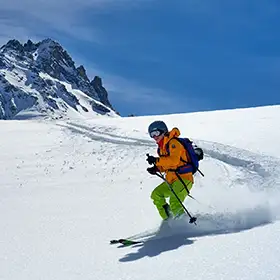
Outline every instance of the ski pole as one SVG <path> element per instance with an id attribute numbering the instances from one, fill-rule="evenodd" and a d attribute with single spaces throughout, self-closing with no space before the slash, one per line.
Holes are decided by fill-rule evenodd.
<path id="1" fill-rule="evenodd" d="M 197 169 L 197 170 L 201 175 L 202 176 L 204 177 L 205 175 L 199 170 L 201 169 Z"/>
<path id="2" fill-rule="evenodd" d="M 183 181 L 181 177 L 177 171 L 175 171 L 175 173 L 178 178 L 185 188 L 189 197 L 194 200 L 197 200 L 191 195 L 190 194 L 190 193 L 188 189 L 188 184 L 189 186 L 190 182 L 186 185 L 184 181 Z"/>
<path id="3" fill-rule="evenodd" d="M 202 203 L 195 198 L 191 195 L 190 194 L 188 188 L 187 188 L 189 183 L 186 185 L 182 179 L 178 172 L 175 172 L 175 174 L 176 174 L 178 178 L 185 187 L 185 188 L 187 191 L 189 197 L 197 202 L 198 204 L 203 205 L 203 203 Z M 204 204 L 204 206 L 206 206 L 212 209 L 214 209 L 214 208 L 208 205 Z"/>
<path id="4" fill-rule="evenodd" d="M 194 223 L 196 226 L 196 222 L 197 218 L 192 216 L 186 208 L 180 199 L 177 195 L 173 188 L 171 184 L 169 184 L 163 175 L 159 173 L 155 173 L 155 175 L 156 175 L 160 178 L 165 181 L 165 182 L 168 186 L 171 191 L 177 199 L 180 204 L 183 208 L 185 212 L 186 212 L 190 219 L 189 223 Z"/>

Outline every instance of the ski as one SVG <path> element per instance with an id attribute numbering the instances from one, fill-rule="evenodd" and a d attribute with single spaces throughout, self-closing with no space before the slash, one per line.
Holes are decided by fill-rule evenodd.
<path id="1" fill-rule="evenodd" d="M 110 244 L 121 244 L 125 246 L 129 246 L 137 244 L 140 244 L 144 242 L 142 241 L 136 241 L 128 239 L 118 239 L 116 240 L 112 240 L 111 239 Z"/>

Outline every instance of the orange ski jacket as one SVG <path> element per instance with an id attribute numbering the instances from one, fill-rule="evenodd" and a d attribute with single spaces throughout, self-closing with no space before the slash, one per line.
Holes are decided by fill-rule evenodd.
<path id="1" fill-rule="evenodd" d="M 180 132 L 178 128 L 174 128 L 164 136 L 162 145 L 158 146 L 158 153 L 159 157 L 156 162 L 156 165 L 160 172 L 166 172 L 166 179 L 171 185 L 174 181 L 179 180 L 175 172 L 175 170 L 186 165 L 186 162 L 190 162 L 189 156 L 186 150 L 182 144 L 174 138 L 178 138 L 180 136 Z M 188 180 L 193 183 L 193 176 L 192 172 L 180 172 L 180 178 Z"/>

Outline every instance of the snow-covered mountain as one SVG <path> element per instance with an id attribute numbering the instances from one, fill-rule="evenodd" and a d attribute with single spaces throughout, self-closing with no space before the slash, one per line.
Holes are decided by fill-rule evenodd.
<path id="1" fill-rule="evenodd" d="M 108 94 L 105 88 L 103 87 L 101 78 L 97 76 L 91 81 L 89 79 L 83 66 L 76 67 L 74 62 L 67 52 L 60 44 L 50 39 L 46 39 L 36 44 L 29 40 L 23 46 L 18 40 L 11 40 L 0 49 L 0 119 L 10 119 L 22 117 L 23 115 L 37 113 L 57 118 L 72 115 L 77 116 L 81 115 L 89 117 L 97 114 L 106 115 L 117 116 L 108 98 Z"/>
<path id="2" fill-rule="evenodd" d="M 203 280 L 280 280 L 280 132 L 279 127 L 280 105 L 256 108 L 158 116 L 127 118 L 104 118 L 47 121 L 40 119 L 24 121 L 0 121 L 0 276 L 0 280 L 55 280 L 59 279 L 76 280 L 161 280 L 180 279 Z M 191 194 L 197 200 L 185 199 L 185 206 L 197 218 L 197 225 L 189 224 L 188 219 L 179 221 L 164 229 L 160 227 L 161 220 L 150 198 L 151 192 L 162 180 L 147 173 L 146 153 L 156 155 L 156 145 L 147 133 L 147 127 L 153 120 L 163 119 L 170 129 L 175 126 L 180 129 L 183 137 L 190 137 L 205 150 L 205 157 L 199 165 L 206 177 L 196 174 L 195 181 Z M 145 243 L 127 247 L 109 244 L 110 240 L 129 236 L 146 237 Z"/>

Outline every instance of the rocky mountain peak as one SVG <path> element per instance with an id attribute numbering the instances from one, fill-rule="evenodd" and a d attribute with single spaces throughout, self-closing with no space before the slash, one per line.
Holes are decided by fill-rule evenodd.
<path id="1" fill-rule="evenodd" d="M 90 84 L 92 85 L 94 89 L 98 94 L 100 97 L 101 102 L 108 106 L 112 106 L 111 105 L 108 100 L 108 94 L 107 90 L 103 87 L 102 80 L 99 76 L 95 76 L 93 80 L 92 80 Z"/>
<path id="2" fill-rule="evenodd" d="M 97 88 L 99 88 L 103 87 L 102 83 L 102 79 L 98 76 L 95 76 L 91 83 Z"/>
<path id="3" fill-rule="evenodd" d="M 75 96 L 70 97 L 73 93 L 82 92 L 90 98 L 91 102 L 91 109 L 96 112 L 103 114 L 114 110 L 108 99 L 108 94 L 105 88 L 103 87 L 101 78 L 96 76 L 91 82 L 86 74 L 86 70 L 82 65 L 76 68 L 74 61 L 65 49 L 57 42 L 51 39 L 46 39 L 40 42 L 35 43 L 30 40 L 23 44 L 16 40 L 11 40 L 5 45 L 0 48 L 0 118 L 9 118 L 18 113 L 21 107 L 27 107 L 31 104 L 38 103 L 40 99 L 39 94 L 47 104 L 46 106 L 41 105 L 50 109 L 51 111 L 60 110 L 60 106 L 57 102 L 61 99 L 68 104 L 62 108 L 69 106 L 76 110 L 78 105 L 82 107 L 84 111 L 90 111 L 79 103 L 79 99 Z M 24 106 L 17 104 L 20 100 L 23 95 L 29 100 L 28 105 Z M 7 110 L 4 105 L 9 103 L 13 105 L 13 112 L 5 113 Z M 65 87 L 66 83 L 70 87 Z"/>
<path id="4" fill-rule="evenodd" d="M 36 60 L 36 64 L 45 72 L 58 79 L 65 79 L 64 75 L 71 74 L 76 70 L 74 62 L 68 53 L 62 48 L 60 44 L 50 39 L 46 39 L 39 43 L 37 48 L 33 55 L 34 59 Z"/>
<path id="5" fill-rule="evenodd" d="M 28 52 L 33 52 L 37 49 L 39 44 L 35 44 L 30 40 L 28 40 L 24 45 L 24 47 L 23 45 L 25 51 Z"/>
<path id="6" fill-rule="evenodd" d="M 86 71 L 83 65 L 79 65 L 81 66 L 77 67 L 77 70 L 81 78 L 85 79 L 84 80 L 89 82 L 89 79 L 86 73 Z"/>
<path id="7" fill-rule="evenodd" d="M 11 50 L 17 51 L 19 52 L 23 52 L 24 50 L 24 48 L 22 44 L 17 40 L 13 39 L 14 40 L 9 40 L 6 45 L 5 45 L 1 47 L 1 51 L 4 52 Z"/>

